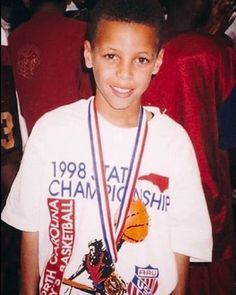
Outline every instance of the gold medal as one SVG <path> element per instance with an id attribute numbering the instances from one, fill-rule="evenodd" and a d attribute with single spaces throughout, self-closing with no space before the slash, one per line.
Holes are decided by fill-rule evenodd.
<path id="1" fill-rule="evenodd" d="M 114 272 L 105 280 L 104 284 L 105 294 L 108 295 L 121 295 L 126 293 L 126 286 L 124 281 Z"/>

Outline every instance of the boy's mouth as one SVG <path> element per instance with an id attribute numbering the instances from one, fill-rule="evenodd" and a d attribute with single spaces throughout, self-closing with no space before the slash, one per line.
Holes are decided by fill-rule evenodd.
<path id="1" fill-rule="evenodd" d="M 114 86 L 111 87 L 113 92 L 118 96 L 123 97 L 127 97 L 132 93 L 133 89 L 129 88 L 122 88 Z"/>

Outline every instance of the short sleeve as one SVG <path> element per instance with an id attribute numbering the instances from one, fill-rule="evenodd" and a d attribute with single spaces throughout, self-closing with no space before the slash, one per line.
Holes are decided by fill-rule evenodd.
<path id="1" fill-rule="evenodd" d="M 173 197 L 170 213 L 171 215 L 171 237 L 172 249 L 173 251 L 190 257 L 191 261 L 204 262 L 211 261 L 212 253 L 212 233 L 210 219 L 204 193 L 202 188 L 200 175 L 194 150 L 191 142 L 185 131 L 180 129 L 179 139 L 173 148 L 174 148 L 172 155 L 172 180 L 170 185 L 171 193 Z"/>
<path id="2" fill-rule="evenodd" d="M 44 160 L 43 157 L 43 138 L 40 131 L 36 126 L 32 132 L 27 143 L 19 171 L 14 181 L 8 197 L 6 205 L 3 210 L 2 215 L 2 220 L 12 226 L 20 230 L 27 231 L 38 231 L 39 226 L 40 198 L 42 193 L 43 165 Z"/>

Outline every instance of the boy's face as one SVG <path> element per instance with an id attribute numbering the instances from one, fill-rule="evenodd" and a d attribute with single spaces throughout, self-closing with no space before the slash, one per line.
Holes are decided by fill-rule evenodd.
<path id="1" fill-rule="evenodd" d="M 116 110 L 120 110 L 136 108 L 140 103 L 141 96 L 148 86 L 152 75 L 157 73 L 162 60 L 157 54 L 157 46 L 156 33 L 154 28 L 141 24 L 117 21 L 101 20 L 98 25 L 97 33 L 92 47 L 88 41 L 85 42 L 85 50 L 84 54 L 87 67 L 93 68 L 94 77 L 96 82 L 96 103 Z"/>

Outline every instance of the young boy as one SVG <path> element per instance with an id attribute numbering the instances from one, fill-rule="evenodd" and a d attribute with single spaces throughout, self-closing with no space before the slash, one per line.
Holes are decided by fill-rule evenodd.
<path id="1" fill-rule="evenodd" d="M 35 126 L 26 148 L 20 171 L 14 183 L 3 214 L 3 220 L 22 230 L 22 294 L 45 294 L 171 294 L 184 294 L 188 270 L 189 257 L 199 261 L 210 261 L 212 244 L 210 223 L 193 149 L 185 130 L 156 108 L 141 107 L 140 102 L 141 96 L 147 87 L 153 74 L 157 74 L 162 58 L 162 52 L 158 53 L 164 17 L 157 1 L 129 0 L 99 1 L 94 10 L 85 46 L 84 54 L 87 67 L 93 69 L 96 85 L 96 96 L 62 107 L 43 116 Z"/>

